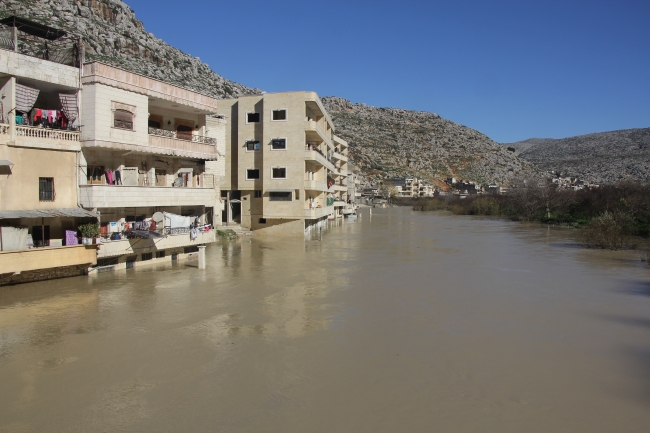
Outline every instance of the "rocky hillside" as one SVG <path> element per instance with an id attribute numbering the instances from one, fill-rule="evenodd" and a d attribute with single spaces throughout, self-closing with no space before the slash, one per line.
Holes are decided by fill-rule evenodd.
<path id="1" fill-rule="evenodd" d="M 502 143 L 502 146 L 515 149 L 515 155 L 518 155 L 523 152 L 535 146 L 542 145 L 556 141 L 555 139 L 539 138 L 533 138 L 513 143 Z"/>
<path id="2" fill-rule="evenodd" d="M 14 14 L 81 36 L 84 42 L 87 60 L 97 60 L 219 98 L 232 97 L 247 94 L 260 93 L 259 89 L 252 89 L 228 80 L 215 73 L 207 64 L 202 63 L 200 59 L 187 54 L 171 46 L 145 30 L 143 24 L 135 16 L 134 12 L 121 0 L 0 0 L 0 17 Z"/>
<path id="3" fill-rule="evenodd" d="M 548 171 L 553 170 L 566 176 L 577 177 L 591 182 L 612 184 L 623 180 L 632 180 L 646 182 L 650 181 L 650 127 L 641 129 L 632 129 L 590 134 L 555 140 L 551 139 L 544 139 L 540 142 L 533 142 L 529 140 L 513 144 L 528 144 L 527 149 L 523 150 L 519 156 L 535 165 L 539 170 Z"/>
<path id="4" fill-rule="evenodd" d="M 336 97 L 324 97 L 323 102 L 333 118 L 337 134 L 348 141 L 353 159 L 360 169 L 366 173 L 370 179 L 415 176 L 426 179 L 444 179 L 451 175 L 464 180 L 486 183 L 508 184 L 513 178 L 534 176 L 538 173 L 526 162 L 521 160 L 505 148 L 478 131 L 442 118 L 434 113 L 388 108 L 381 108 L 352 103 L 348 100 Z"/>

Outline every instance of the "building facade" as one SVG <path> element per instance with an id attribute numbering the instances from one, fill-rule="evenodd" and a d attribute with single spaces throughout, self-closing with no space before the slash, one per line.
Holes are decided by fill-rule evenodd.
<path id="1" fill-rule="evenodd" d="M 82 107 L 81 155 L 78 173 L 80 205 L 101 215 L 102 245 L 98 252 L 99 263 L 104 265 L 125 263 L 129 265 L 142 261 L 163 260 L 194 251 L 198 245 L 215 242 L 215 230 L 199 230 L 190 236 L 192 228 L 220 225 L 221 209 L 219 188 L 225 173 L 225 119 L 217 114 L 217 100 L 199 93 L 93 61 L 83 66 L 81 103 Z"/>
<path id="2" fill-rule="evenodd" d="M 222 220 L 225 224 L 239 224 L 261 235 L 308 236 L 315 231 L 326 229 L 328 218 L 335 218 L 347 204 L 348 196 L 347 180 L 348 148 L 347 143 L 334 135 L 334 124 L 315 92 L 287 92 L 255 95 L 219 101 L 219 113 L 228 119 L 226 162 L 226 176 L 222 189 L 226 205 Z"/>
<path id="3" fill-rule="evenodd" d="M 79 207 L 77 191 L 76 168 L 81 153 L 80 138 L 78 129 L 80 80 L 80 70 L 72 56 L 61 58 L 69 60 L 61 63 L 18 52 L 17 37 L 27 35 L 42 43 L 59 44 L 61 54 L 65 32 L 49 31 L 45 26 L 29 27 L 24 20 L 12 17 L 2 21 L 4 30 L 13 33 L 13 42 L 5 39 L 0 48 L 0 285 L 84 274 L 88 267 L 96 263 L 96 247 L 80 244 L 76 236 L 80 224 L 97 222 L 98 214 Z M 67 53 L 71 55 L 75 46 L 67 40 Z"/>

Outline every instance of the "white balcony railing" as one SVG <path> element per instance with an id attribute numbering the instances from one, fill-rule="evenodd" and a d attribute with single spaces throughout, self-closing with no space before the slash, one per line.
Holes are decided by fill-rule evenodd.
<path id="1" fill-rule="evenodd" d="M 16 126 L 16 135 L 25 137 L 42 138 L 55 140 L 74 141 L 79 141 L 79 132 L 77 131 L 60 130 L 36 127 L 22 126 Z"/>
<path id="2" fill-rule="evenodd" d="M 10 133 L 10 125 L 8 124 L 0 124 L 0 134 L 9 135 Z"/>

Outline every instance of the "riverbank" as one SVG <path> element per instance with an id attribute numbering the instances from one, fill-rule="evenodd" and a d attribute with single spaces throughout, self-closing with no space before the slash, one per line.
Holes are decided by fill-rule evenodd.
<path id="1" fill-rule="evenodd" d="M 589 247 L 612 249 L 639 248 L 644 251 L 648 249 L 648 241 L 650 233 L 650 186 L 633 183 L 622 183 L 617 185 L 576 191 L 558 189 L 552 186 L 526 185 L 510 189 L 507 195 L 476 195 L 463 197 L 455 196 L 421 198 L 411 201 L 400 200 L 400 204 L 410 206 L 417 211 L 445 210 L 457 215 L 480 215 L 501 217 L 516 221 L 537 221 L 545 224 L 566 226 L 581 229 L 575 234 L 582 244 Z"/>

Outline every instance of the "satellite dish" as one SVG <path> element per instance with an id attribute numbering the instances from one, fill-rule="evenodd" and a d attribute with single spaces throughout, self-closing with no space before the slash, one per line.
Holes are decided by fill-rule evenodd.
<path id="1" fill-rule="evenodd" d="M 156 223 L 160 223 L 163 222 L 164 218 L 164 214 L 161 212 L 155 212 L 152 217 L 152 220 L 156 222 Z"/>

